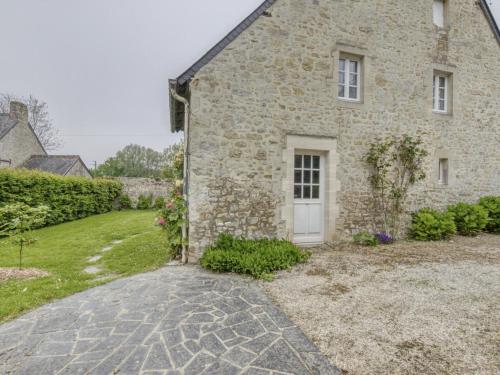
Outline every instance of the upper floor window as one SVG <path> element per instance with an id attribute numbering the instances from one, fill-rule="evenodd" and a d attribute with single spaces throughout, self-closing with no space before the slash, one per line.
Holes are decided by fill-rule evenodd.
<path id="1" fill-rule="evenodd" d="M 339 71 L 338 94 L 339 99 L 349 100 L 354 101 L 360 101 L 361 97 L 361 60 L 352 58 L 345 58 L 341 57 L 339 61 Z"/>
<path id="2" fill-rule="evenodd" d="M 436 112 L 445 113 L 449 112 L 449 75 L 435 73 L 433 80 L 433 110 Z"/>
<path id="3" fill-rule="evenodd" d="M 447 4 L 447 0 L 434 0 L 433 7 L 433 21 L 435 25 L 441 28 L 444 28 L 446 23 Z"/>

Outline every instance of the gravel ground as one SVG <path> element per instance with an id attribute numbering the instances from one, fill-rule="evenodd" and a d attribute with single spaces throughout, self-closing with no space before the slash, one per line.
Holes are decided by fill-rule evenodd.
<path id="1" fill-rule="evenodd" d="M 21 269 L 17 268 L 0 268 L 0 282 L 6 281 L 12 279 L 25 279 L 50 276 L 50 274 L 44 271 L 34 268 L 25 268 Z"/>
<path id="2" fill-rule="evenodd" d="M 261 283 L 269 294 L 335 364 L 348 375 L 375 374 L 472 374 L 479 375 L 500 374 L 500 236 L 482 235 L 476 238 L 457 237 L 448 242 L 430 243 L 404 242 L 389 246 L 366 248 L 346 243 L 340 243 L 314 250 L 311 261 L 288 272 L 283 272 L 271 283 Z"/>

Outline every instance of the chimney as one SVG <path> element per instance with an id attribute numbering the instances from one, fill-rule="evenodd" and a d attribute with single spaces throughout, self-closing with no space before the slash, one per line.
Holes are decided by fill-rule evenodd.
<path id="1" fill-rule="evenodd" d="M 10 113 L 9 115 L 11 119 L 16 120 L 23 123 L 28 123 L 28 111 L 27 106 L 23 103 L 15 101 L 11 101 L 10 104 Z"/>

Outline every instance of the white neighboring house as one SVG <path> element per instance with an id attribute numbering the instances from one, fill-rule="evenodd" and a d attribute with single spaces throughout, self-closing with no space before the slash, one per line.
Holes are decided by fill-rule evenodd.
<path id="1" fill-rule="evenodd" d="M 17 102 L 10 102 L 10 113 L 0 113 L 0 168 L 4 168 L 8 167 L 34 169 L 65 176 L 79 176 L 91 178 L 90 172 L 79 156 L 73 155 L 48 155 L 28 121 L 28 111 L 25 104 Z"/>

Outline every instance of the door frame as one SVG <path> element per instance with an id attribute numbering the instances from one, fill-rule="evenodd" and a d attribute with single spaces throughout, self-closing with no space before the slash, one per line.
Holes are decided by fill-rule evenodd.
<path id="1" fill-rule="evenodd" d="M 323 227 L 323 231 L 324 243 L 333 240 L 336 232 L 336 221 L 339 212 L 336 198 L 340 185 L 337 178 L 337 167 L 338 163 L 337 146 L 337 142 L 336 138 L 330 137 L 318 137 L 303 135 L 287 135 L 286 142 L 286 148 L 283 153 L 283 161 L 286 166 L 286 171 L 282 186 L 285 199 L 285 204 L 282 211 L 282 218 L 285 224 L 286 228 L 287 237 L 290 241 L 294 241 L 294 163 L 295 153 L 309 151 L 315 153 L 321 153 L 324 157 L 324 188 L 323 210 L 324 214 Z"/>

